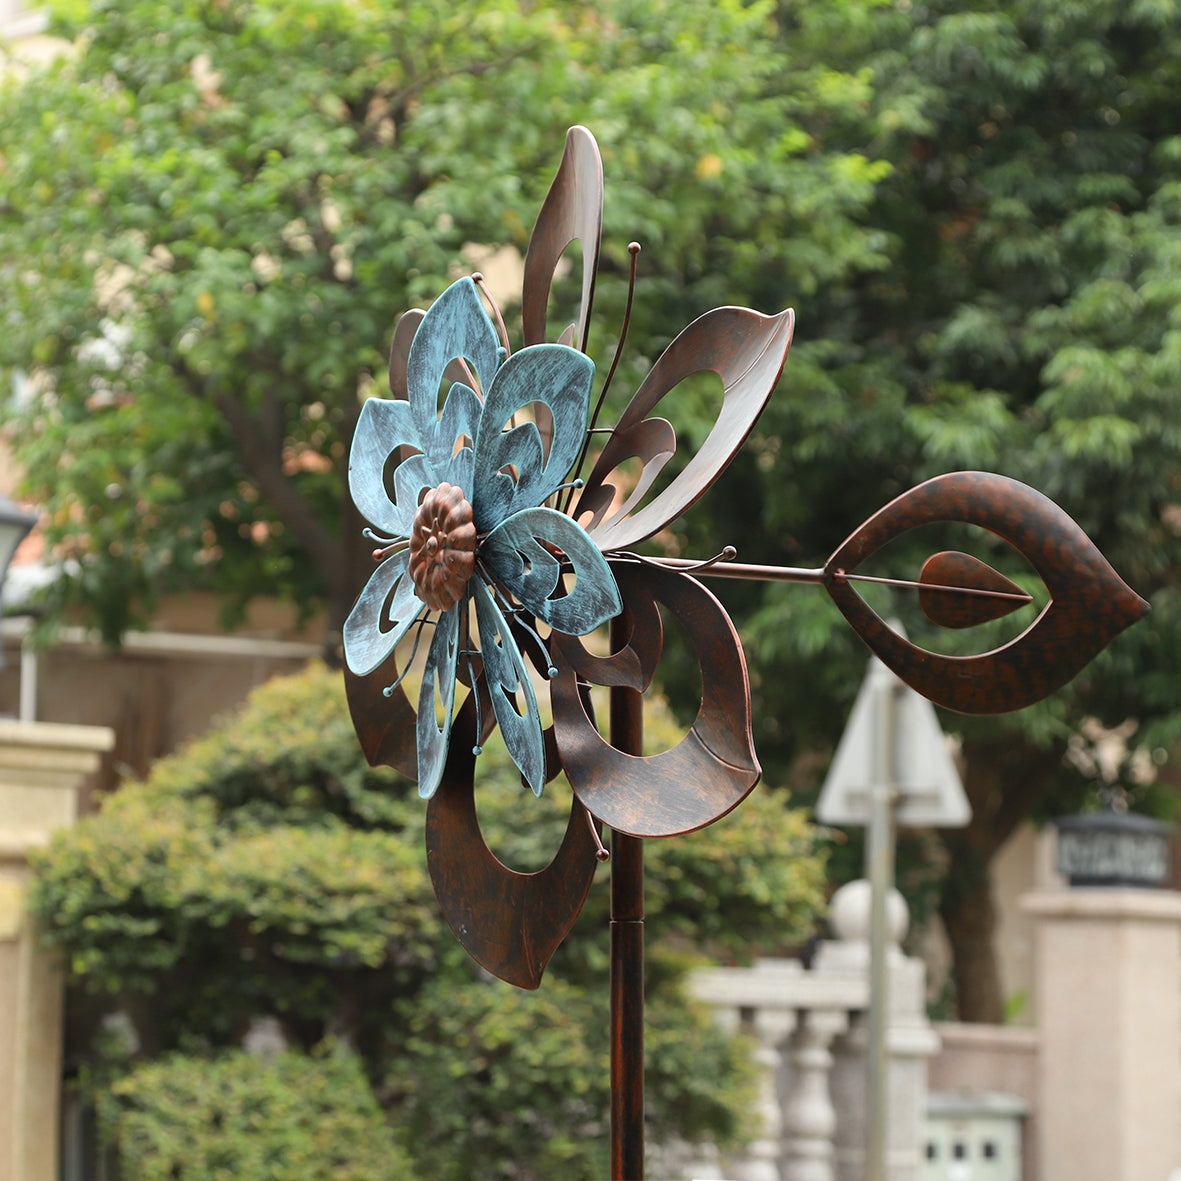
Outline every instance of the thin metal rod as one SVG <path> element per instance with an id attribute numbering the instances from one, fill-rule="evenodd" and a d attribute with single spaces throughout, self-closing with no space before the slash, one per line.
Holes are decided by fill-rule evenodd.
<path id="1" fill-rule="evenodd" d="M 670 569 L 689 571 L 702 576 L 736 579 L 804 584 L 821 584 L 826 574 L 823 568 L 800 568 L 758 565 L 719 560 L 707 565 L 695 560 L 663 557 L 657 558 L 645 558 L 641 561 Z M 1034 600 L 1028 594 L 997 591 L 985 588 L 964 587 L 932 582 L 921 582 L 847 573 L 838 569 L 832 576 L 839 581 L 853 581 L 928 591 L 945 592 L 1030 603 Z"/>
<path id="2" fill-rule="evenodd" d="M 644 907 L 643 840 L 613 830 L 611 857 L 610 985 L 611 1079 L 611 1181 L 644 1181 Z M 611 744 L 623 753 L 642 755 L 642 695 L 633 689 L 615 687 L 610 690 L 609 712 Z M 617 621 L 611 622 L 613 633 L 623 626 Z M 621 636 L 613 634 L 613 643 L 622 643 Z"/>

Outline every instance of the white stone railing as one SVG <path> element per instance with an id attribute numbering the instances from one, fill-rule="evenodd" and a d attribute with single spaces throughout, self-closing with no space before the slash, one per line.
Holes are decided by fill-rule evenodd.
<path id="1" fill-rule="evenodd" d="M 759 960 L 752 968 L 717 968 L 698 971 L 692 978 L 692 993 L 715 1009 L 720 1022 L 730 1028 L 745 1030 L 756 1040 L 756 1060 L 762 1067 L 759 1104 L 760 1132 L 741 1158 L 726 1160 L 710 1154 L 677 1165 L 681 1177 L 727 1179 L 731 1181 L 863 1181 L 866 1089 L 866 1020 L 869 1001 L 868 884 L 852 883 L 834 896 L 831 919 L 837 938 L 821 944 L 809 968 L 796 960 Z M 926 1059 L 938 1050 L 939 1040 L 925 1016 L 923 963 L 903 956 L 897 945 L 906 928 L 906 911 L 899 895 L 894 897 L 889 962 L 887 1173 L 889 1181 L 918 1181 L 926 1094 Z"/>

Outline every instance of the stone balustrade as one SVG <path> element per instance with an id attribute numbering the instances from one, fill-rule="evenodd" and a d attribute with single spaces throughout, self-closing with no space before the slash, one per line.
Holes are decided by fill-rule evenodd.
<path id="1" fill-rule="evenodd" d="M 864 1181 L 867 1019 L 869 1000 L 869 883 L 855 881 L 834 896 L 830 919 L 837 938 L 821 943 L 809 967 L 797 960 L 762 959 L 749 968 L 711 968 L 694 973 L 691 986 L 694 995 L 709 1004 L 726 1027 L 745 1030 L 756 1042 L 755 1058 L 760 1066 L 759 1134 L 739 1159 L 724 1160 L 715 1153 L 676 1163 L 679 1176 L 698 1179 L 725 1178 L 729 1181 Z M 907 925 L 906 906 L 895 892 L 891 902 L 887 1043 L 889 1111 L 886 1165 L 889 1181 L 918 1181 L 926 1094 L 926 1059 L 938 1050 L 939 1040 L 924 1014 L 924 964 L 903 955 L 898 946 Z"/>

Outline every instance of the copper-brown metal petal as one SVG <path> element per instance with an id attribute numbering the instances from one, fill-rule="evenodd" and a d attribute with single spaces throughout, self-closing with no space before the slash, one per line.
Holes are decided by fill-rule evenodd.
<path id="1" fill-rule="evenodd" d="M 691 729 L 677 745 L 662 754 L 644 757 L 622 753 L 604 741 L 586 710 L 574 671 L 563 667 L 553 684 L 554 729 L 563 766 L 576 794 L 594 815 L 617 831 L 640 837 L 672 836 L 702 828 L 732 810 L 756 786 L 760 773 L 751 735 L 751 711 L 745 661 L 738 635 L 721 604 L 699 582 L 682 574 L 621 562 L 613 564 L 623 599 L 639 616 L 647 603 L 658 602 L 668 609 L 692 640 L 702 670 L 703 700 Z"/>
<path id="2" fill-rule="evenodd" d="M 474 712 L 470 696 L 454 722 L 448 762 L 440 786 L 429 802 L 426 827 L 426 846 L 429 871 L 441 908 L 458 941 L 481 966 L 504 981 L 526 990 L 539 987 L 544 969 L 579 915 L 595 873 L 597 848 L 584 806 L 574 798 L 565 837 L 550 865 L 537 873 L 522 873 L 506 867 L 490 851 L 481 832 L 474 802 Z"/>
<path id="3" fill-rule="evenodd" d="M 426 313 L 420 309 L 410 309 L 402 314 L 397 322 L 391 344 L 389 364 L 389 387 L 394 399 L 408 400 L 406 377 L 409 352 L 415 334 Z"/>
<path id="4" fill-rule="evenodd" d="M 416 711 L 400 685 L 395 686 L 388 697 L 384 693 L 385 687 L 394 684 L 398 677 L 395 654 L 391 654 L 386 661 L 373 672 L 365 676 L 357 676 L 345 668 L 344 674 L 347 699 L 353 724 L 365 757 L 371 766 L 385 765 L 392 767 L 412 780 L 417 779 Z"/>
<path id="5" fill-rule="evenodd" d="M 1061 508 L 1037 491 L 1017 481 L 993 473 L 961 472 L 937 477 L 897 497 L 853 533 L 825 563 L 824 582 L 829 594 L 864 641 L 902 680 L 938 704 L 964 713 L 987 714 L 1017 710 L 1040 700 L 1071 679 L 1122 630 L 1149 612 L 1149 605 L 1125 584 L 1082 530 Z M 1007 541 L 1035 567 L 1052 596 L 1049 604 L 1023 634 L 999 649 L 968 658 L 935 654 L 912 645 L 881 620 L 840 574 L 849 573 L 882 546 L 914 527 L 931 523 L 956 521 L 984 527 Z"/>
<path id="6" fill-rule="evenodd" d="M 582 637 L 551 632 L 551 641 L 559 666 L 568 668 L 583 680 L 598 686 L 629 688 L 642 692 L 648 688 L 657 668 L 663 645 L 663 624 L 655 602 L 651 596 L 635 595 L 630 601 L 620 584 L 625 607 L 617 624 L 613 620 L 613 634 L 625 636 L 621 646 L 607 656 L 601 657 L 586 648 Z M 618 583 L 621 574 L 633 568 L 633 564 L 613 560 L 610 565 Z"/>
<path id="7" fill-rule="evenodd" d="M 545 342 L 549 296 L 555 268 L 567 246 L 577 239 L 582 246 L 582 294 L 573 337 L 576 347 L 585 352 L 600 246 L 603 193 L 603 174 L 601 158 L 594 137 L 585 127 L 574 126 L 567 133 L 563 157 L 535 223 L 524 265 L 522 316 L 525 345 Z"/>
<path id="8" fill-rule="evenodd" d="M 613 517 L 588 531 L 603 550 L 627 549 L 658 531 L 697 500 L 731 461 L 757 420 L 781 373 L 793 333 L 794 315 L 790 309 L 775 316 L 766 316 L 746 308 L 724 307 L 709 311 L 689 325 L 669 346 L 653 366 L 621 418 L 615 432 L 625 438 L 634 433 L 664 396 L 685 378 L 697 372 L 714 371 L 721 377 L 723 388 L 722 408 L 708 437 L 679 474 L 644 506 L 624 517 Z M 574 513 L 577 520 L 583 503 L 597 504 L 600 488 L 610 482 L 618 459 L 606 449 L 592 470 Z M 626 454 L 640 450 L 631 439 Z"/>

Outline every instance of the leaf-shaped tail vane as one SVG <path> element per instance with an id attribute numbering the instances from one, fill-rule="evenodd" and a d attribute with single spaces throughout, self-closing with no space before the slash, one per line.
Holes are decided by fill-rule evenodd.
<path id="1" fill-rule="evenodd" d="M 937 477 L 901 495 L 858 528 L 833 554 L 823 569 L 823 582 L 837 606 L 876 655 L 909 685 L 938 704 L 964 713 L 987 714 L 1021 709 L 1040 700 L 1070 680 L 1122 630 L 1148 613 L 1149 605 L 1124 583 L 1079 526 L 1047 497 L 1020 482 L 992 473 L 960 472 Z M 1025 632 L 1000 649 L 967 658 L 934 654 L 909 643 L 877 616 L 854 590 L 849 578 L 861 563 L 888 542 L 915 527 L 938 522 L 959 522 L 983 527 L 1004 539 L 1026 558 L 1042 578 L 1052 598 Z M 929 560 L 920 579 L 920 599 L 930 618 L 944 626 L 965 626 L 1002 615 L 1023 597 L 1019 589 L 990 568 L 965 555 L 941 554 Z M 966 595 L 934 588 L 960 586 Z"/>

